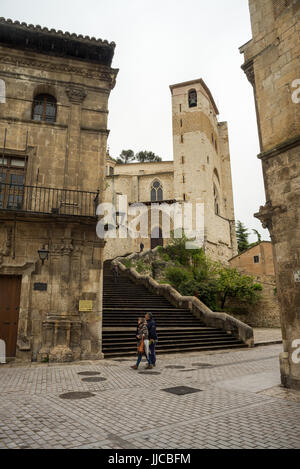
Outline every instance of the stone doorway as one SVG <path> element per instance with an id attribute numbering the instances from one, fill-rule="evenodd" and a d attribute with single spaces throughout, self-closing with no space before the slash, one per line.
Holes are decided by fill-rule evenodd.
<path id="1" fill-rule="evenodd" d="M 0 276 L 0 339 L 5 341 L 6 345 L 6 358 L 12 358 L 16 356 L 16 350 L 18 329 L 20 302 L 22 277 L 20 276 Z"/>
<path id="2" fill-rule="evenodd" d="M 163 239 L 162 232 L 161 228 L 156 228 L 152 231 L 151 238 L 151 249 L 155 249 L 158 246 L 163 246 Z"/>

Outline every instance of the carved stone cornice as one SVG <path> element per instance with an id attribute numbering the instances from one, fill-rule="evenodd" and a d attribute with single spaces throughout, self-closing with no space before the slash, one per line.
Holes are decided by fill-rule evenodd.
<path id="1" fill-rule="evenodd" d="M 86 98 L 87 94 L 86 90 L 82 87 L 73 86 L 69 86 L 66 90 L 66 95 L 67 93 L 70 102 L 74 104 L 81 104 L 84 100 Z"/>
<path id="2" fill-rule="evenodd" d="M 261 153 L 257 157 L 263 161 L 265 161 L 273 157 L 277 156 L 290 150 L 296 147 L 300 146 L 300 135 L 296 136 L 283 142 L 269 150 Z"/>
<path id="3" fill-rule="evenodd" d="M 284 205 L 272 206 L 272 202 L 267 202 L 265 206 L 261 206 L 259 212 L 254 215 L 255 217 L 256 218 L 260 220 L 264 229 L 272 230 L 273 226 L 273 217 L 281 214 L 286 212 L 288 208 Z"/>
<path id="4" fill-rule="evenodd" d="M 87 78 L 103 81 L 109 83 L 109 88 L 113 89 L 115 85 L 118 72 L 118 69 L 112 69 L 108 67 L 97 64 L 92 69 L 87 67 L 80 67 L 72 66 L 68 64 L 59 62 L 56 63 L 44 61 L 33 58 L 26 58 L 19 56 L 14 56 L 2 55 L 0 58 L 0 63 L 5 63 L 9 65 L 13 65 L 19 68 L 21 67 L 32 68 L 55 73 L 68 73 L 81 76 Z"/>
<path id="5" fill-rule="evenodd" d="M 254 68 L 254 64 L 253 60 L 251 60 L 242 65 L 242 69 L 245 73 L 247 77 L 247 78 L 253 87 L 255 88 L 255 77 Z"/>

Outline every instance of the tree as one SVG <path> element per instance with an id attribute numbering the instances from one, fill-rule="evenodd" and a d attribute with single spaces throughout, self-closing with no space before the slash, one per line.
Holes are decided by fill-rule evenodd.
<path id="1" fill-rule="evenodd" d="M 243 301 L 246 301 L 250 303 L 253 303 L 259 300 L 260 296 L 257 292 L 262 290 L 261 284 L 255 282 L 255 278 L 254 277 L 241 274 L 237 269 L 233 269 L 228 267 L 220 267 L 219 274 L 217 280 L 217 291 L 218 291 L 221 303 L 221 308 L 224 309 L 226 301 L 229 297 L 236 297 Z"/>
<path id="2" fill-rule="evenodd" d="M 239 253 L 241 253 L 245 251 L 250 247 L 248 239 L 249 235 L 249 234 L 248 230 L 241 221 L 238 221 L 237 223 L 236 232 L 238 244 L 238 249 Z"/>
<path id="3" fill-rule="evenodd" d="M 158 156 L 154 153 L 150 151 L 141 151 L 135 155 L 136 160 L 140 162 L 158 162 L 162 161 L 162 158 Z"/>
<path id="4" fill-rule="evenodd" d="M 121 156 L 117 159 L 117 163 L 120 164 L 127 164 L 131 162 L 135 159 L 135 155 L 133 151 L 134 150 L 123 150 L 120 155 Z"/>
<path id="5" fill-rule="evenodd" d="M 262 237 L 260 233 L 255 229 L 252 230 L 254 234 L 256 234 L 258 239 L 257 244 L 261 243 L 262 239 Z"/>

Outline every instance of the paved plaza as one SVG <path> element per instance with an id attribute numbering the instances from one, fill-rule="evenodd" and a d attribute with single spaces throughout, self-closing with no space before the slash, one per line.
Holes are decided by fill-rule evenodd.
<path id="1" fill-rule="evenodd" d="M 144 366 L 137 372 L 129 368 L 133 360 L 120 361 L 110 360 L 69 364 L 54 364 L 6 365 L 0 367 L 0 448 L 68 448 L 131 449 L 254 448 L 300 448 L 300 393 L 280 388 L 279 355 L 282 345 L 269 345 L 256 348 L 160 356 L 156 370 L 144 373 Z M 197 392 L 179 395 L 167 392 L 170 387 L 185 391 L 181 387 L 191 388 Z M 72 392 L 81 393 L 76 400 L 60 397 Z"/>

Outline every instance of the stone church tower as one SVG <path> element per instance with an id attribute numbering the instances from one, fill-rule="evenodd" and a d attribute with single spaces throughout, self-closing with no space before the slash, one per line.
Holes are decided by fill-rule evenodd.
<path id="1" fill-rule="evenodd" d="M 211 258 L 225 263 L 237 253 L 230 160 L 227 123 L 218 121 L 218 109 L 208 88 L 202 79 L 196 80 L 171 86 L 174 148 L 174 160 L 170 161 L 118 164 L 108 155 L 106 163 L 106 173 L 107 187 L 105 191 L 105 202 L 115 205 L 119 195 L 127 195 L 128 207 L 140 202 L 149 207 L 149 225 L 147 238 L 122 238 L 108 239 L 105 248 L 105 259 L 111 259 L 117 256 L 139 251 L 141 240 L 147 250 L 158 245 L 165 246 L 170 240 L 160 235 L 158 239 L 154 239 L 153 232 L 161 234 L 163 230 L 162 216 L 155 223 L 155 231 L 152 226 L 151 204 L 162 205 L 188 202 L 193 204 L 193 230 L 197 229 L 195 203 L 203 203 L 205 207 L 204 218 L 205 239 L 204 246 L 206 252 Z"/>
<path id="2" fill-rule="evenodd" d="M 219 112 L 210 91 L 202 79 L 191 81 L 170 86 L 172 96 L 173 130 L 174 160 L 174 199 L 181 202 L 204 203 L 205 251 L 214 258 L 222 260 L 228 259 L 237 253 L 232 185 L 227 123 L 223 122 L 219 123 L 217 117 Z"/>

